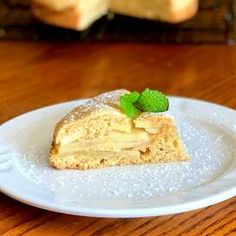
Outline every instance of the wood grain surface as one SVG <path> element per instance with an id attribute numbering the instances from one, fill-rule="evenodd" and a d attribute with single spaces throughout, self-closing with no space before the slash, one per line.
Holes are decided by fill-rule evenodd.
<path id="1" fill-rule="evenodd" d="M 147 87 L 161 90 L 168 94 L 202 99 L 221 104 L 236 109 L 236 47 L 222 46 L 209 46 L 205 45 L 199 46 L 166 46 L 133 44 L 90 44 L 68 43 L 49 43 L 5 42 L 1 41 L 0 46 L 0 123 L 25 112 L 48 105 L 80 98 L 90 97 L 104 91 L 120 88 L 135 89 L 140 90 Z M 43 235 L 48 236 L 54 235 L 58 236 L 65 235 L 90 235 L 94 236 L 101 235 L 147 235 L 174 236 L 187 235 L 194 236 L 203 235 L 208 236 L 212 235 L 227 236 L 236 235 L 236 197 L 216 205 L 182 214 L 159 217 L 132 219 L 106 219 L 72 216 L 50 212 L 25 205 L 10 198 L 0 193 L 0 236 L 20 235 L 33 236 Z"/>

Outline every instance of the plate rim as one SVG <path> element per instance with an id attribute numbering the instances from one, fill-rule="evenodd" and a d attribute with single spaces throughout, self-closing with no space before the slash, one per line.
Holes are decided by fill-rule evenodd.
<path id="1" fill-rule="evenodd" d="M 35 203 L 29 200 L 24 199 L 16 196 L 17 195 L 12 194 L 8 191 L 5 191 L 4 188 L 0 189 L 0 192 L 13 199 L 30 206 L 36 207 L 40 209 L 51 211 L 53 212 L 66 214 L 70 215 L 91 217 L 104 218 L 134 218 L 149 217 L 169 215 L 182 213 L 195 210 L 204 208 L 221 202 L 230 199 L 236 195 L 236 185 L 235 187 L 222 192 L 213 196 L 194 201 L 189 201 L 191 202 L 176 205 L 172 205 L 164 207 L 152 207 L 148 208 L 146 207 L 138 209 L 131 209 L 133 210 L 123 208 L 119 209 L 112 209 L 100 208 L 96 209 L 90 208 L 92 209 L 84 208 L 77 208 L 73 209 L 73 206 L 59 207 L 54 203 L 52 207 L 45 204 Z"/>

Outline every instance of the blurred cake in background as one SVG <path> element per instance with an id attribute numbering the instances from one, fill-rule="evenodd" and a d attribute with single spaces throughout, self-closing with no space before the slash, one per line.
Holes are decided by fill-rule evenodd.
<path id="1" fill-rule="evenodd" d="M 122 14 L 135 17 L 148 19 L 165 21 L 171 23 L 178 23 L 186 20 L 194 16 L 197 11 L 198 5 L 198 0 L 127 0 L 111 0 L 110 5 L 110 10 L 116 13 Z"/>
<path id="2" fill-rule="evenodd" d="M 84 30 L 102 16 L 108 13 L 108 11 L 124 15 L 154 20 L 159 20 L 171 23 L 178 23 L 186 20 L 194 16 L 198 8 L 198 0 L 123 0 L 54 0 L 33 0 L 32 8 L 35 16 L 42 21 L 46 23 L 76 30 Z"/>
<path id="3" fill-rule="evenodd" d="M 32 5 L 33 12 L 36 17 L 42 21 L 46 23 L 67 28 L 79 30 L 83 30 L 90 26 L 94 22 L 102 16 L 108 12 L 108 0 L 68 0 L 70 1 L 62 0 L 33 0 L 34 2 Z"/>
<path id="4" fill-rule="evenodd" d="M 200 0 L 197 2 L 189 0 L 180 1 L 174 0 L 147 0 L 145 4 L 142 0 L 79 0 L 59 0 L 5 0 L 0 2 L 0 39 L 41 41 L 42 40 L 56 40 L 96 42 L 129 42 L 162 43 L 223 43 L 234 44 L 236 37 L 236 1 L 216 0 Z M 35 18 L 30 10 L 31 2 L 35 13 L 38 17 L 39 21 Z M 197 8 L 198 7 L 197 13 L 192 17 Z M 187 10 L 187 3 L 190 3 Z M 101 8 L 97 8 L 97 3 Z"/>

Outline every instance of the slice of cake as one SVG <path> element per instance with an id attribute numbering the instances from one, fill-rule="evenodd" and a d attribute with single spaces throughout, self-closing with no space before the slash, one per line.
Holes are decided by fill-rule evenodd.
<path id="1" fill-rule="evenodd" d="M 111 92 L 105 93 L 91 99 L 73 110 L 60 121 L 55 128 L 52 145 L 50 152 L 50 165 L 59 169 L 71 168 L 85 170 L 85 169 L 96 168 L 120 165 L 137 164 L 178 161 L 183 161 L 188 160 L 188 156 L 184 150 L 183 146 L 174 123 L 174 118 L 164 113 L 142 112 L 139 111 L 134 117 L 130 117 L 121 109 L 120 102 L 121 95 L 130 94 L 128 90 L 117 90 Z"/>
<path id="2" fill-rule="evenodd" d="M 46 23 L 58 26 L 72 29 L 83 30 L 87 28 L 94 22 L 107 13 L 108 9 L 108 0 L 68 0 L 70 1 L 62 0 L 46 0 L 33 0 L 32 9 L 35 16 L 42 21 Z"/>
<path id="3" fill-rule="evenodd" d="M 172 23 L 178 23 L 186 20 L 192 17 L 197 12 L 198 6 L 198 0 L 137 0 L 110 0 L 110 10 L 116 13 L 122 14 L 130 16 L 149 19 L 156 20 L 160 20 Z"/>

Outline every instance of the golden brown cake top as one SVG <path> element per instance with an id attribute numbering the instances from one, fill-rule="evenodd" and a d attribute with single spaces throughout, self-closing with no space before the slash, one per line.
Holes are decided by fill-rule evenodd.
<path id="1" fill-rule="evenodd" d="M 110 92 L 104 93 L 97 96 L 89 99 L 84 103 L 80 105 L 74 109 L 70 112 L 56 124 L 54 135 L 54 142 L 59 143 L 66 134 L 73 133 L 78 127 L 83 126 L 83 121 L 91 119 L 96 117 L 94 116 L 101 116 L 106 114 L 113 115 L 122 119 L 126 120 L 126 123 L 128 123 L 130 119 L 120 110 L 119 105 L 119 100 L 120 96 L 130 91 L 124 89 L 120 89 L 116 90 Z"/>
<path id="2" fill-rule="evenodd" d="M 120 96 L 130 91 L 123 89 L 118 89 L 120 90 L 115 90 L 110 92 L 104 93 L 101 94 L 97 96 L 87 100 L 85 103 L 80 105 L 74 109 L 63 118 L 63 123 L 66 124 L 85 117 L 97 111 L 105 108 L 106 109 L 110 109 L 107 107 L 118 109 L 119 107 L 119 100 Z"/>

